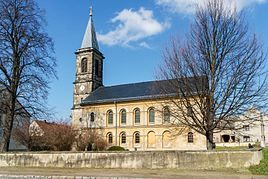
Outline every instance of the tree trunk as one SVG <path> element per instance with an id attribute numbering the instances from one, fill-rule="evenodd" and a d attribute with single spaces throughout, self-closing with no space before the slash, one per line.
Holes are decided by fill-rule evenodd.
<path id="1" fill-rule="evenodd" d="M 3 136 L 0 147 L 0 152 L 7 152 L 9 148 L 10 138 L 11 136 L 11 132 L 9 130 L 3 129 Z"/>
<path id="2" fill-rule="evenodd" d="M 15 118 L 8 115 L 5 116 L 9 119 L 6 119 L 3 126 L 3 137 L 1 141 L 0 150 L 0 152 L 8 152 L 9 148 L 10 141 L 11 135 L 13 124 L 13 118 Z"/>
<path id="3" fill-rule="evenodd" d="M 7 94 L 10 96 L 6 99 L 9 101 L 6 113 L 6 119 L 4 120 L 3 129 L 3 137 L 1 141 L 0 148 L 0 152 L 7 152 L 9 151 L 9 147 L 11 136 L 13 125 L 14 120 L 15 116 L 15 106 L 16 101 L 12 94 Z"/>
<path id="4" fill-rule="evenodd" d="M 213 150 L 214 146 L 213 139 L 213 131 L 207 131 L 206 134 L 207 146 L 207 150 Z"/>

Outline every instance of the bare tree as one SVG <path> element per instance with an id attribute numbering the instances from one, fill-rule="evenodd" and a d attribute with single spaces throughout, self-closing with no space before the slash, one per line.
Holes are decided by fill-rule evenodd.
<path id="1" fill-rule="evenodd" d="M 22 145 L 27 147 L 27 149 L 31 149 L 32 140 L 31 139 L 29 132 L 30 121 L 28 120 L 23 120 L 19 122 L 21 123 L 21 124 L 13 128 L 11 136 L 14 140 Z"/>
<path id="2" fill-rule="evenodd" d="M 48 84 L 50 77 L 56 77 L 55 70 L 55 64 L 53 41 L 44 30 L 43 26 L 45 22 L 43 17 L 43 13 L 39 8 L 34 0 L 0 0 L 0 87 L 5 90 L 6 94 L 5 105 L 3 108 L 7 116 L 3 124 L 3 136 L 0 147 L 0 152 L 8 151 L 10 137 L 13 125 L 14 118 L 18 115 L 20 115 L 21 107 L 23 107 L 32 115 L 44 114 L 47 110 L 44 102 L 47 98 L 49 88 Z M 17 105 L 18 101 L 21 105 Z"/>
<path id="3" fill-rule="evenodd" d="M 159 83 L 157 87 L 161 89 L 163 93 L 167 94 L 171 91 L 176 92 L 167 102 L 171 106 L 170 113 L 176 120 L 175 124 L 185 125 L 206 137 L 207 141 L 207 148 L 211 151 L 213 144 L 213 133 L 226 129 L 235 130 L 237 126 L 242 126 L 236 124 L 245 122 L 242 120 L 253 120 L 238 118 L 237 116 L 242 114 L 251 106 L 263 107 L 267 98 L 267 83 L 266 79 L 267 75 L 265 67 L 266 59 L 266 53 L 264 53 L 262 45 L 258 41 L 255 34 L 250 33 L 244 12 L 238 12 L 234 9 L 229 9 L 225 7 L 222 0 L 209 0 L 206 6 L 197 8 L 194 21 L 184 42 L 174 37 L 164 53 L 164 62 L 159 71 L 159 78 L 167 80 L 166 84 Z"/>

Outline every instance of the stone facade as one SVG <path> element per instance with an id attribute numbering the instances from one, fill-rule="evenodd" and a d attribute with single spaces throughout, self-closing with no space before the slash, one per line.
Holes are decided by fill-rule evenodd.
<path id="1" fill-rule="evenodd" d="M 81 101 L 87 97 L 90 93 L 99 87 L 103 85 L 103 73 L 102 75 L 103 67 L 103 60 L 104 58 L 102 54 L 97 50 L 95 50 L 91 48 L 85 48 L 87 49 L 83 49 L 77 50 L 76 55 L 76 77 L 74 83 L 73 103 L 72 114 L 72 118 L 75 119 L 80 119 L 82 114 L 82 110 L 80 106 Z M 82 62 L 83 61 L 86 63 L 82 64 Z"/>
<path id="2" fill-rule="evenodd" d="M 138 101 L 136 102 L 127 102 L 108 104 L 87 106 L 81 107 L 81 116 L 75 116 L 80 118 L 73 119 L 73 125 L 79 128 L 86 128 L 90 129 L 95 128 L 99 129 L 101 133 L 106 139 L 109 146 L 114 146 L 112 145 L 121 146 L 130 150 L 206 150 L 206 138 L 202 135 L 190 130 L 184 126 L 176 125 L 174 126 L 175 120 L 171 117 L 169 122 L 164 121 L 162 101 Z M 152 123 L 149 122 L 149 110 L 153 108 L 154 109 L 155 115 L 155 121 Z M 135 112 L 138 108 L 140 112 L 140 122 L 135 122 Z M 122 110 L 126 110 L 126 123 L 122 123 Z M 109 125 L 109 112 L 112 112 L 113 122 Z M 193 140 L 188 142 L 188 134 L 193 132 Z M 126 135 L 126 139 L 122 143 L 124 133 Z M 94 114 L 94 119 L 90 118 L 92 113 Z M 109 135 L 112 136 L 109 141 Z"/>
<path id="3" fill-rule="evenodd" d="M 91 92 L 98 88 L 98 87 L 103 86 L 103 73 L 102 75 L 103 67 L 103 58 L 104 58 L 102 54 L 96 50 L 89 48 L 85 48 L 87 49 L 83 49 L 77 50 L 76 55 L 76 77 L 74 83 L 74 108 L 79 108 L 79 104 L 81 103 L 81 100 L 86 98 L 90 93 Z M 83 59 L 86 63 L 82 65 L 82 64 Z M 82 66 L 84 65 L 85 67 Z"/>

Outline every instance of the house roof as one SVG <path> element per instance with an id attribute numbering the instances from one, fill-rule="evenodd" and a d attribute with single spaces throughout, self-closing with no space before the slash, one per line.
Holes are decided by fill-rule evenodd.
<path id="1" fill-rule="evenodd" d="M 60 131 L 66 128 L 67 127 L 71 127 L 71 126 L 65 123 L 62 123 L 48 122 L 45 120 L 44 121 L 40 120 L 34 120 L 30 125 L 30 132 L 31 136 L 41 136 L 48 133 L 52 134 L 58 131 Z"/>
<path id="2" fill-rule="evenodd" d="M 35 121 L 41 129 L 45 131 L 51 128 L 51 127 L 58 126 L 58 124 L 54 123 L 47 122 L 46 120 L 43 121 L 39 120 L 35 120 Z"/>
<path id="3" fill-rule="evenodd" d="M 119 102 L 130 101 L 144 100 L 155 99 L 170 97 L 177 97 L 181 88 L 174 88 L 178 85 L 182 86 L 186 86 L 190 89 L 191 95 L 195 92 L 199 91 L 201 89 L 204 91 L 201 84 L 204 84 L 205 77 L 196 77 L 194 78 L 186 78 L 187 82 L 182 82 L 182 79 L 175 80 L 171 80 L 153 81 L 137 83 L 118 85 L 115 86 L 101 87 L 90 93 L 89 96 L 82 101 L 81 105 L 88 105 L 99 104 Z M 188 85 L 182 85 L 187 84 Z"/>

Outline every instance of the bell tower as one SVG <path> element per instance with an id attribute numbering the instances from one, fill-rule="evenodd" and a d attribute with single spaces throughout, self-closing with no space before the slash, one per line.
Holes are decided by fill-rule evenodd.
<path id="1" fill-rule="evenodd" d="M 84 37 L 82 43 L 81 48 L 75 52 L 76 56 L 76 75 L 74 83 L 73 104 L 73 110 L 80 108 L 80 104 L 88 95 L 99 87 L 103 85 L 103 62 L 104 56 L 99 50 L 98 42 L 96 36 L 92 16 L 93 16 L 92 11 L 92 6 L 90 9 L 90 15 L 89 20 Z"/>

